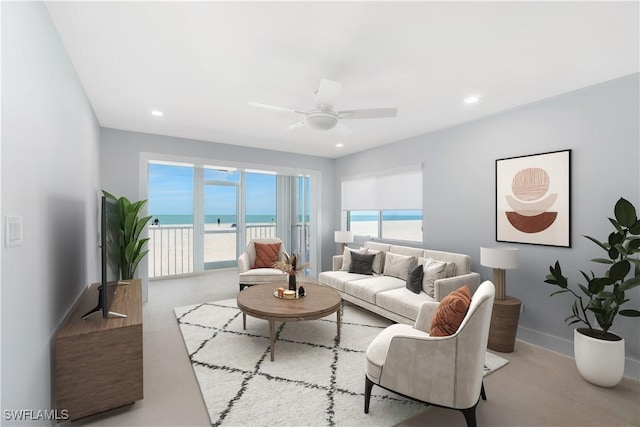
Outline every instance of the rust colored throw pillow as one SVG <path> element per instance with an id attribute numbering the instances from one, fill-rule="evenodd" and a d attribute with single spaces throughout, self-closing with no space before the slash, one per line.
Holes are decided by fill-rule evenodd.
<path id="1" fill-rule="evenodd" d="M 445 297 L 440 303 L 437 309 L 431 324 L 430 336 L 448 336 L 452 335 L 457 331 L 467 312 L 471 301 L 471 296 L 469 287 L 466 285 L 455 290 Z"/>
<path id="2" fill-rule="evenodd" d="M 254 247 L 256 252 L 256 257 L 255 262 L 252 268 L 273 268 L 273 264 L 279 260 L 280 248 L 282 243 L 254 243 Z"/>

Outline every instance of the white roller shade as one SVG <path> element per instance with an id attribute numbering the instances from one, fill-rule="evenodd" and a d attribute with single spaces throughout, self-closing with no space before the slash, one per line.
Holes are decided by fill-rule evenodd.
<path id="1" fill-rule="evenodd" d="M 423 210 L 422 197 L 422 165 L 418 164 L 405 167 L 373 172 L 365 175 L 346 177 L 342 178 L 342 210 Z"/>

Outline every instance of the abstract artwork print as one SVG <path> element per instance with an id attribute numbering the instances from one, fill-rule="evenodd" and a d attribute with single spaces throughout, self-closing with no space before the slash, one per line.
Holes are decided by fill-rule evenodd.
<path id="1" fill-rule="evenodd" d="M 570 247 L 570 158 L 571 150 L 560 151 L 496 160 L 496 240 L 503 242 L 526 243 L 566 247 Z"/>

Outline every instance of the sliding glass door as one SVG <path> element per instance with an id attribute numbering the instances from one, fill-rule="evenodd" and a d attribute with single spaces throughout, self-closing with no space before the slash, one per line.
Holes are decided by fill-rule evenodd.
<path id="1" fill-rule="evenodd" d="M 241 173 L 235 170 L 228 170 L 206 167 L 201 169 L 203 178 L 203 191 L 202 208 L 198 209 L 200 213 L 203 246 L 202 251 L 202 260 L 204 269 L 222 268 L 235 266 L 237 258 L 239 203 L 238 194 L 241 187 Z"/>
<path id="2" fill-rule="evenodd" d="M 287 251 L 298 255 L 301 262 L 310 263 L 312 255 L 311 246 L 312 221 L 315 217 L 311 212 L 311 182 L 309 176 L 279 175 L 266 171 L 229 169 L 174 163 L 149 163 L 149 214 L 153 216 L 149 230 L 149 277 L 161 277 L 199 272 L 210 269 L 235 267 L 239 256 L 244 250 L 250 239 L 276 236 L 282 240 Z"/>

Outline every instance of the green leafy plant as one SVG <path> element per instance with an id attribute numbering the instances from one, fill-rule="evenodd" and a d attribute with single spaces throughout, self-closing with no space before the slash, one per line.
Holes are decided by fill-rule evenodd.
<path id="1" fill-rule="evenodd" d="M 590 274 L 580 271 L 587 284 L 578 284 L 579 291 L 575 291 L 569 287 L 567 278 L 562 274 L 560 263 L 556 261 L 555 266 L 550 266 L 550 272 L 544 282 L 562 288 L 549 296 L 566 293 L 570 293 L 575 297 L 572 307 L 572 314 L 564 320 L 570 325 L 581 322 L 588 327 L 581 331 L 595 338 L 606 339 L 618 339 L 615 335 L 608 332 L 618 314 L 631 317 L 640 317 L 640 311 L 632 309 L 621 310 L 620 307 L 630 300 L 625 297 L 625 292 L 640 285 L 640 260 L 631 256 L 640 252 L 640 230 L 640 222 L 637 216 L 635 207 L 624 198 L 620 198 L 615 205 L 614 209 L 615 219 L 608 218 L 615 230 L 608 236 L 607 242 L 602 242 L 590 236 L 583 236 L 596 244 L 606 252 L 607 258 L 595 258 L 590 261 L 610 266 L 603 275 L 598 277 L 591 270 Z M 594 329 L 588 315 L 593 315 L 601 330 Z"/>
<path id="2" fill-rule="evenodd" d="M 115 210 L 112 216 L 108 217 L 110 234 L 111 234 L 108 244 L 113 245 L 115 250 L 110 252 L 118 254 L 118 260 L 111 260 L 110 263 L 115 261 L 118 265 L 120 272 L 120 278 L 124 280 L 132 279 L 139 263 L 149 251 L 145 246 L 150 238 L 139 239 L 142 231 L 151 218 L 151 216 L 139 217 L 141 210 L 148 201 L 144 200 L 132 202 L 125 197 L 118 198 L 103 190 L 103 194 L 113 202 L 115 206 Z"/>

